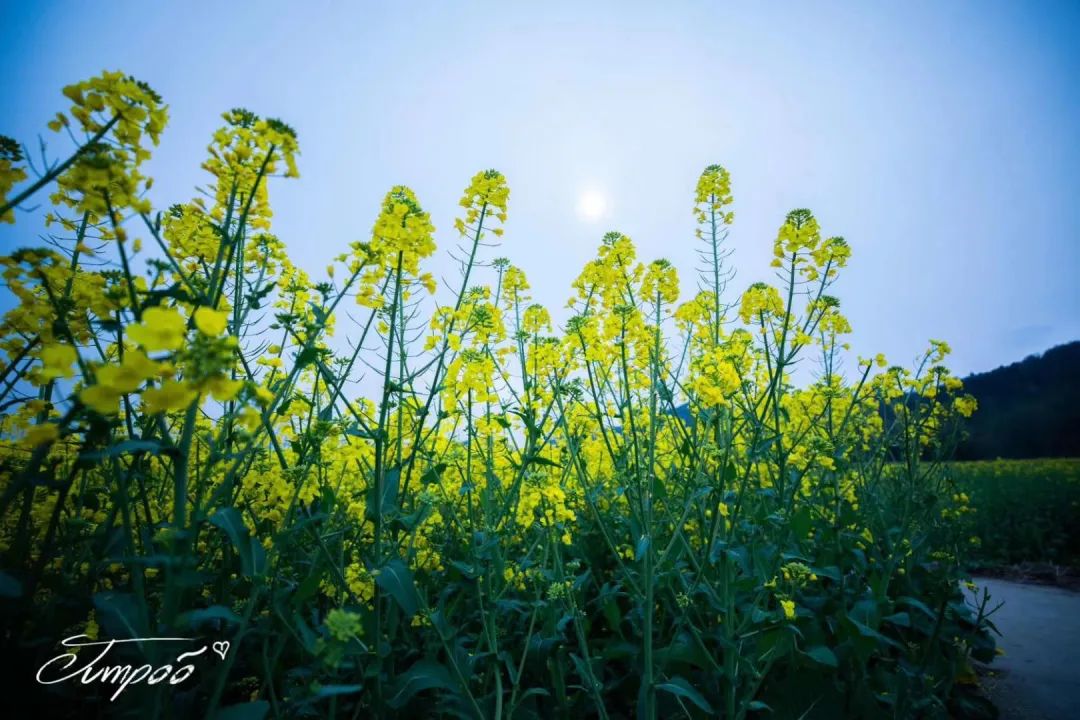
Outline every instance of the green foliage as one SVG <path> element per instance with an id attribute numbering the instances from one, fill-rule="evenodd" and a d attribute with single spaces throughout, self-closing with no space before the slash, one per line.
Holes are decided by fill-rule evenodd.
<path id="1" fill-rule="evenodd" d="M 1080 459 L 1047 459 L 1043 460 L 1007 460 L 955 463 L 949 469 L 958 490 L 970 498 L 972 512 L 965 514 L 965 526 L 974 540 L 971 554 L 974 561 L 991 564 L 1048 563 L 1080 567 Z"/>
<path id="2" fill-rule="evenodd" d="M 965 378 L 965 389 L 977 399 L 980 410 L 966 422 L 967 436 L 957 449 L 957 460 L 992 460 L 1000 458 L 1031 459 L 1060 457 L 1067 458 L 1080 457 L 1080 378 L 1077 373 L 1080 362 L 1080 342 L 1072 342 L 1026 358 L 1019 362 Z"/>

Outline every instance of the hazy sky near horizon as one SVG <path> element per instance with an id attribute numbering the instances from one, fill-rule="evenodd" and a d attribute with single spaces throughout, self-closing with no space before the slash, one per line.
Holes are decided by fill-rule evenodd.
<path id="1" fill-rule="evenodd" d="M 443 273 L 459 194 L 475 171 L 493 166 L 506 174 L 512 190 L 506 236 L 499 252 L 527 271 L 535 296 L 559 317 L 572 282 L 607 230 L 618 229 L 634 238 L 643 261 L 665 256 L 680 269 L 685 297 L 694 286 L 693 187 L 704 166 L 720 162 L 732 172 L 736 219 L 731 237 L 736 291 L 770 275 L 771 244 L 787 210 L 810 207 L 827 235 L 844 235 L 854 254 L 835 291 L 854 327 L 853 350 L 907 364 L 933 337 L 950 341 L 957 373 L 986 370 L 1080 336 L 1080 52 L 1073 36 L 1080 25 L 1080 2 L 739 3 L 710 2 L 618 3 L 283 3 L 0 2 L 0 53 L 5 79 L 0 131 L 36 148 L 38 134 L 66 149 L 44 124 L 67 104 L 60 87 L 107 69 L 121 69 L 149 82 L 169 103 L 171 122 L 150 165 L 157 208 L 188 200 L 207 177 L 198 167 L 222 111 L 239 106 L 284 119 L 299 131 L 301 179 L 273 181 L 274 231 L 287 242 L 295 261 L 315 276 L 351 241 L 366 238 L 386 189 L 399 182 L 413 187 L 437 227 Z M 31 243 L 40 227 L 22 217 L 18 226 L 0 226 L 2 248 Z M 596 197 L 591 215 L 580 208 L 584 196 Z"/>

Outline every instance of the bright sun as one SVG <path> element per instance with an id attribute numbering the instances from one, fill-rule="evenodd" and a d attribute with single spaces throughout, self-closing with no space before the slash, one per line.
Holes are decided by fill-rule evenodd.
<path id="1" fill-rule="evenodd" d="M 585 190 L 580 195 L 578 202 L 578 212 L 580 217 L 584 220 L 591 222 L 599 220 L 606 214 L 608 207 L 607 198 L 600 192 L 596 190 Z"/>

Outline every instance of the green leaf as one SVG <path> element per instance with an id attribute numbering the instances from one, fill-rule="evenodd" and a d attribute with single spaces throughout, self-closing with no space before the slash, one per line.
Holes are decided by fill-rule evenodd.
<path id="1" fill-rule="evenodd" d="M 300 638 L 303 647 L 312 653 L 317 653 L 316 646 L 320 638 L 300 613 L 293 613 L 291 617 L 291 624 Z"/>
<path id="2" fill-rule="evenodd" d="M 142 307 L 144 311 L 149 308 L 155 306 L 162 305 L 164 300 L 170 298 L 189 304 L 195 304 L 196 300 L 192 298 L 179 282 L 163 289 L 146 291 L 147 300 Z"/>
<path id="3" fill-rule="evenodd" d="M 450 561 L 450 565 L 459 571 L 467 578 L 471 580 L 479 576 L 479 571 L 472 565 L 462 561 L 454 560 Z"/>
<path id="4" fill-rule="evenodd" d="M 181 622 L 186 621 L 191 628 L 195 629 L 205 624 L 217 621 L 223 622 L 227 624 L 239 624 L 242 620 L 237 614 L 227 607 L 220 605 L 215 605 L 207 608 L 195 610 L 185 613 L 182 617 Z"/>
<path id="5" fill-rule="evenodd" d="M 727 550 L 726 554 L 730 560 L 734 561 L 743 574 L 748 575 L 753 575 L 752 566 L 748 549 L 744 546 L 739 546 L 734 548 Z"/>
<path id="6" fill-rule="evenodd" d="M 263 720 L 269 712 L 270 706 L 267 701 L 257 701 L 252 702 L 236 704 L 224 707 L 218 710 L 214 717 L 215 720 Z"/>
<path id="7" fill-rule="evenodd" d="M 421 659 L 398 677 L 387 700 L 390 707 L 397 709 L 404 707 L 416 694 L 424 690 L 436 688 L 451 690 L 456 689 L 456 685 L 448 669 L 441 664 L 430 660 Z"/>
<path id="8" fill-rule="evenodd" d="M 0 597 L 15 598 L 21 597 L 23 590 L 22 583 L 8 573 L 0 571 Z"/>
<path id="9" fill-rule="evenodd" d="M 438 463 L 425 471 L 421 476 L 420 479 L 421 484 L 425 485 L 441 481 L 441 477 L 447 466 L 445 463 Z"/>
<path id="10" fill-rule="evenodd" d="M 550 459 L 539 455 L 530 455 L 524 459 L 523 465 L 535 464 L 553 467 L 562 468 L 561 464 Z"/>
<path id="11" fill-rule="evenodd" d="M 259 309 L 261 306 L 261 301 L 267 298 L 276 285 L 276 282 L 269 282 L 261 287 L 257 288 L 247 295 L 247 304 L 253 309 Z"/>
<path id="12" fill-rule="evenodd" d="M 301 369 L 315 362 L 319 356 L 318 350 L 314 346 L 307 345 L 299 352 L 297 354 L 295 358 L 295 368 Z"/>
<path id="13" fill-rule="evenodd" d="M 319 572 L 310 572 L 299 585 L 290 599 L 293 606 L 298 607 L 305 603 L 309 598 L 313 597 L 319 588 L 322 579 Z"/>
<path id="14" fill-rule="evenodd" d="M 700 669 L 705 669 L 709 667 L 710 659 L 697 643 L 693 642 L 690 636 L 685 633 L 681 633 L 668 645 L 656 651 L 655 656 L 658 662 L 669 664 L 677 663 L 688 664 Z"/>
<path id="15" fill-rule="evenodd" d="M 219 509 L 209 519 L 212 524 L 224 531 L 239 553 L 246 542 L 240 542 L 248 537 L 247 529 L 243 522 L 239 512 L 233 507 Z"/>
<path id="16" fill-rule="evenodd" d="M 368 518 L 374 520 L 377 512 L 384 517 L 395 512 L 398 508 L 398 493 L 400 482 L 400 467 L 395 467 L 386 471 L 382 488 L 381 497 L 377 497 L 377 487 L 373 484 L 368 493 L 366 511 Z"/>
<path id="17" fill-rule="evenodd" d="M 153 455 L 165 454 L 176 449 L 155 440 L 145 440 L 129 439 L 101 450 L 87 452 L 80 454 L 80 459 L 86 461 L 98 461 L 108 458 L 118 457 L 126 454 L 147 453 Z"/>
<path id="18" fill-rule="evenodd" d="M 93 601 L 102 626 L 110 637 L 114 639 L 131 639 L 148 637 L 139 618 L 137 607 L 134 596 L 130 594 L 111 591 L 105 591 L 94 594 Z"/>
<path id="19" fill-rule="evenodd" d="M 841 580 L 841 574 L 838 568 L 834 566 L 821 567 L 811 566 L 810 568 L 813 573 L 821 577 L 829 578 L 831 580 L 838 582 Z"/>
<path id="20" fill-rule="evenodd" d="M 822 645 L 818 645 L 809 648 L 803 653 L 819 664 L 834 668 L 838 667 L 838 660 L 835 654 L 829 647 Z"/>
<path id="21" fill-rule="evenodd" d="M 595 674 L 592 669 L 581 657 L 574 653 L 571 653 L 570 656 L 578 676 L 582 679 L 583 685 L 587 687 L 590 682 L 595 678 Z"/>
<path id="22" fill-rule="evenodd" d="M 907 605 L 908 606 L 916 609 L 925 614 L 930 620 L 937 620 L 937 613 L 920 600 L 919 599 L 907 596 L 902 596 L 897 599 L 897 604 Z"/>
<path id="23" fill-rule="evenodd" d="M 326 313 L 321 306 L 313 302 L 309 302 L 309 308 L 316 320 L 320 324 L 325 324 L 327 317 Z"/>
<path id="24" fill-rule="evenodd" d="M 371 431 L 361 427 L 358 423 L 354 423 L 345 429 L 345 434 L 349 436 L 372 440 L 375 439 L 375 434 L 371 432 Z"/>
<path id="25" fill-rule="evenodd" d="M 650 540 L 647 535 L 642 535 L 637 543 L 635 551 L 635 561 L 641 561 L 644 557 L 649 548 Z"/>
<path id="26" fill-rule="evenodd" d="M 333 684 L 329 685 L 321 685 L 313 698 L 319 699 L 343 695 L 354 694 L 363 690 L 363 685 L 356 684 L 350 685 Z"/>
<path id="27" fill-rule="evenodd" d="M 266 574 L 267 568 L 267 561 L 265 549 L 259 540 L 253 537 L 249 539 L 251 550 L 251 554 L 252 562 L 250 570 L 251 577 L 261 577 Z"/>
<path id="28" fill-rule="evenodd" d="M 547 689 L 540 687 L 534 687 L 522 693 L 519 697 L 519 704 L 523 702 L 526 699 L 533 696 L 542 697 L 550 697 L 551 693 Z"/>
<path id="29" fill-rule="evenodd" d="M 810 507 L 804 505 L 790 517 L 790 523 L 791 529 L 796 538 L 800 539 L 804 539 L 808 536 L 813 524 L 813 519 Z"/>
<path id="30" fill-rule="evenodd" d="M 608 599 L 603 603 L 602 608 L 605 618 L 611 630 L 622 634 L 621 626 L 622 618 L 622 614 L 616 602 L 612 599 Z"/>
<path id="31" fill-rule="evenodd" d="M 897 613 L 884 617 L 882 622 L 887 622 L 898 626 L 907 628 L 911 627 L 911 619 L 909 613 L 905 612 L 897 612 Z"/>
<path id="32" fill-rule="evenodd" d="M 680 676 L 675 676 L 667 682 L 656 685 L 658 690 L 664 690 L 675 695 L 689 700 L 705 713 L 713 714 L 714 710 L 701 693 L 690 685 L 686 679 Z"/>
<path id="33" fill-rule="evenodd" d="M 849 616 L 847 619 L 849 623 L 853 626 L 860 635 L 866 638 L 876 639 L 881 636 L 877 631 L 865 624 Z"/>
<path id="34" fill-rule="evenodd" d="M 904 647 L 892 639 L 883 635 L 873 628 L 858 621 L 851 617 L 847 617 L 847 621 L 863 638 L 875 640 L 879 645 L 888 645 L 904 651 Z"/>
<path id="35" fill-rule="evenodd" d="M 411 571 L 400 559 L 393 559 L 380 569 L 375 579 L 378 586 L 391 595 L 409 618 L 413 617 L 419 609 L 420 600 Z"/>
<path id="36" fill-rule="evenodd" d="M 266 559 L 265 550 L 258 541 L 250 537 L 239 512 L 234 508 L 230 507 L 220 509 L 209 518 L 211 523 L 224 531 L 235 549 L 241 561 L 241 568 L 244 575 L 250 577 L 259 577 L 265 573 Z"/>

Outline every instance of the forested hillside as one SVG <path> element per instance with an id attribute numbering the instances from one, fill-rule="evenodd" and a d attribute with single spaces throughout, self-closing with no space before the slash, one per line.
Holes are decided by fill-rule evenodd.
<path id="1" fill-rule="evenodd" d="M 1080 341 L 1075 341 L 989 372 L 972 375 L 964 379 L 965 390 L 978 398 L 978 411 L 967 421 L 968 436 L 958 449 L 957 457 L 964 460 L 1003 458 L 1070 457 L 1080 456 L 1080 385 L 1077 374 L 1080 369 Z"/>

